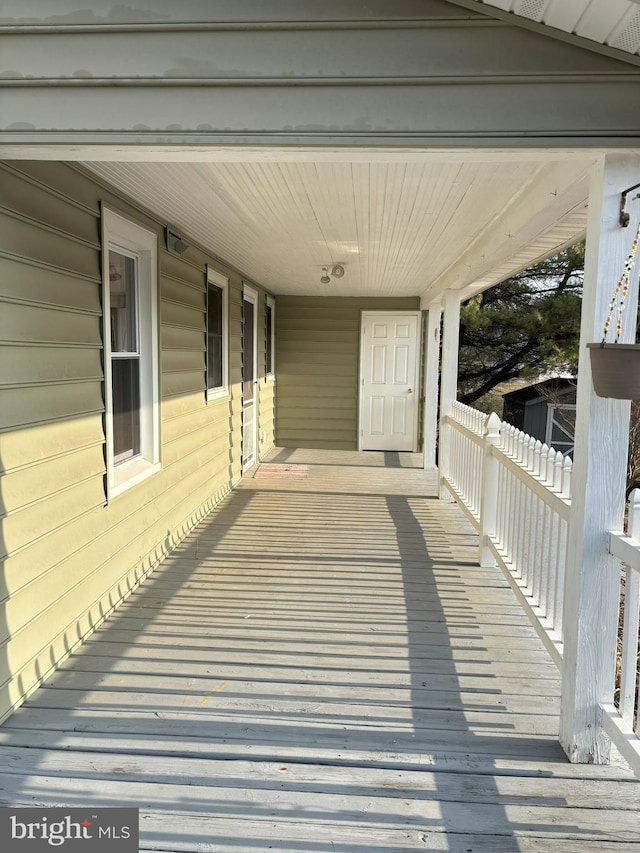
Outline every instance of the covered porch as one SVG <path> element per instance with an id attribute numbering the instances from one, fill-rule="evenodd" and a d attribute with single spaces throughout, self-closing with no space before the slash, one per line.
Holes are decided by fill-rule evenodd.
<path id="1" fill-rule="evenodd" d="M 250 473 L 125 602 L 0 729 L 3 759 L 0 782 L 2 800 L 17 805 L 102 807 L 127 804 L 141 808 L 141 850 L 257 853 L 271 848 L 302 853 L 387 853 L 392 850 L 493 851 L 638 850 L 637 782 L 621 759 L 604 766 L 569 763 L 558 741 L 561 677 L 499 568 L 478 566 L 478 536 L 457 505 L 439 500 L 436 472 L 424 471 L 422 454 L 277 449 Z"/>
<path id="2" fill-rule="evenodd" d="M 640 742 L 635 714 L 640 593 L 640 528 L 623 533 L 629 402 L 595 396 L 586 344 L 597 342 L 637 223 L 640 171 L 638 0 L 618 0 L 613 33 L 608 1 L 430 0 L 247 3 L 147 0 L 105 8 L 102 0 L 10 1 L 3 22 L 0 227 L 0 559 L 0 735 L 5 803 L 140 804 L 146 850 L 459 850 L 629 849 L 637 842 L 637 783 L 609 757 L 609 738 L 640 773 Z M 456 402 L 460 304 L 587 235 L 574 467 Z M 400 331 L 410 341 L 374 360 L 367 313 L 411 315 Z M 629 565 L 625 634 L 619 709 L 613 705 L 622 561 Z M 373 411 L 402 413 L 376 421 L 387 445 L 369 445 Z M 361 370 L 363 363 L 409 366 L 393 375 Z M 266 477 L 253 477 L 256 462 L 292 466 Z M 409 450 L 391 442 L 397 422 L 405 427 Z M 633 287 L 625 311 L 633 316 L 638 296 Z M 631 322 L 620 341 L 635 339 Z"/>

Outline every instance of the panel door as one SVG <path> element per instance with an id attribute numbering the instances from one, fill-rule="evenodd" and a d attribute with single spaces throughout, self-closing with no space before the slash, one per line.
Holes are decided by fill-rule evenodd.
<path id="1" fill-rule="evenodd" d="M 360 425 L 361 431 L 361 450 L 411 451 L 416 450 L 418 402 L 417 385 L 419 313 L 383 313 L 363 312 L 362 319 L 361 385 Z"/>

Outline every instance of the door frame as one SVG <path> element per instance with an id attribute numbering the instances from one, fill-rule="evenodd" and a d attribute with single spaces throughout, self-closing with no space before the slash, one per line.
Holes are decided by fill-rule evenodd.
<path id="1" fill-rule="evenodd" d="M 362 432 L 363 418 L 363 394 L 365 358 L 364 347 L 364 332 L 365 320 L 370 317 L 383 316 L 414 316 L 416 320 L 416 344 L 414 370 L 414 385 L 416 396 L 416 404 L 414 413 L 413 436 L 413 447 L 411 452 L 417 452 L 419 441 L 418 431 L 419 425 L 419 414 L 420 400 L 419 385 L 422 345 L 422 312 L 418 310 L 388 310 L 378 309 L 376 310 L 361 310 L 359 342 L 358 398 L 358 422 L 357 426 L 358 440 L 358 450 L 362 451 L 363 436 Z"/>
<path id="2" fill-rule="evenodd" d="M 246 462 L 244 453 L 245 441 L 245 425 L 243 416 L 242 435 L 242 475 L 258 462 L 258 391 L 259 387 L 258 378 L 258 325 L 259 299 L 258 290 L 243 281 L 242 295 L 243 311 L 243 364 L 244 362 L 244 346 L 245 334 L 244 301 L 251 302 L 254 306 L 252 335 L 253 339 L 253 377 L 254 389 L 253 404 L 254 408 L 253 429 L 253 445 L 254 449 L 253 458 L 250 463 Z M 245 402 L 244 393 L 244 378 L 243 376 L 242 395 L 242 410 L 244 415 Z"/>

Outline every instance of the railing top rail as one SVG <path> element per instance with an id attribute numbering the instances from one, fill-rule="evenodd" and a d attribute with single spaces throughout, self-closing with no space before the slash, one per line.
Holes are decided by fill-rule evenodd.
<path id="1" fill-rule="evenodd" d="M 456 431 L 465 435 L 469 441 L 480 447 L 488 443 L 492 445 L 490 450 L 499 460 L 501 465 L 507 468 L 544 502 L 549 505 L 564 518 L 569 519 L 572 460 L 553 448 L 502 420 L 494 413 L 488 415 L 456 400 L 445 420 Z"/>
<path id="2" fill-rule="evenodd" d="M 640 489 L 634 489 L 629 496 L 628 535 L 621 531 L 609 531 L 609 549 L 610 553 L 635 572 L 640 573 Z"/>
<path id="3" fill-rule="evenodd" d="M 502 446 L 511 446 L 515 444 L 526 445 L 530 444 L 533 452 L 540 450 L 549 451 L 556 453 L 562 453 L 556 448 L 545 444 L 509 423 L 503 420 L 494 412 L 489 415 L 459 401 L 455 401 L 449 414 L 452 420 L 476 431 L 485 432 L 491 419 L 493 427 L 497 418 L 499 426 Z"/>
<path id="4" fill-rule="evenodd" d="M 461 425 L 477 435 L 484 435 L 489 417 L 490 416 L 476 409 L 458 401 L 455 401 L 452 406 L 449 415 L 452 423 Z"/>
<path id="5" fill-rule="evenodd" d="M 612 556 L 616 557 L 627 566 L 634 571 L 640 574 L 640 542 L 626 535 L 620 531 L 609 531 L 609 551 Z"/>

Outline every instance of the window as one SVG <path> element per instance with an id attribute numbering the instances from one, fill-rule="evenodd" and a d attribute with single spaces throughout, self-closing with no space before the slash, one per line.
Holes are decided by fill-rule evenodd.
<path id="1" fill-rule="evenodd" d="M 268 295 L 266 300 L 265 335 L 266 357 L 265 364 L 267 378 L 274 378 L 275 372 L 275 300 Z"/>
<path id="2" fill-rule="evenodd" d="M 157 298 L 157 235 L 107 209 L 103 209 L 103 285 L 107 470 L 107 496 L 111 498 L 160 470 L 159 429 Z"/>
<path id="3" fill-rule="evenodd" d="M 206 332 L 206 376 L 207 398 L 209 400 L 228 395 L 228 314 L 227 305 L 229 280 L 211 267 L 207 267 Z"/>

